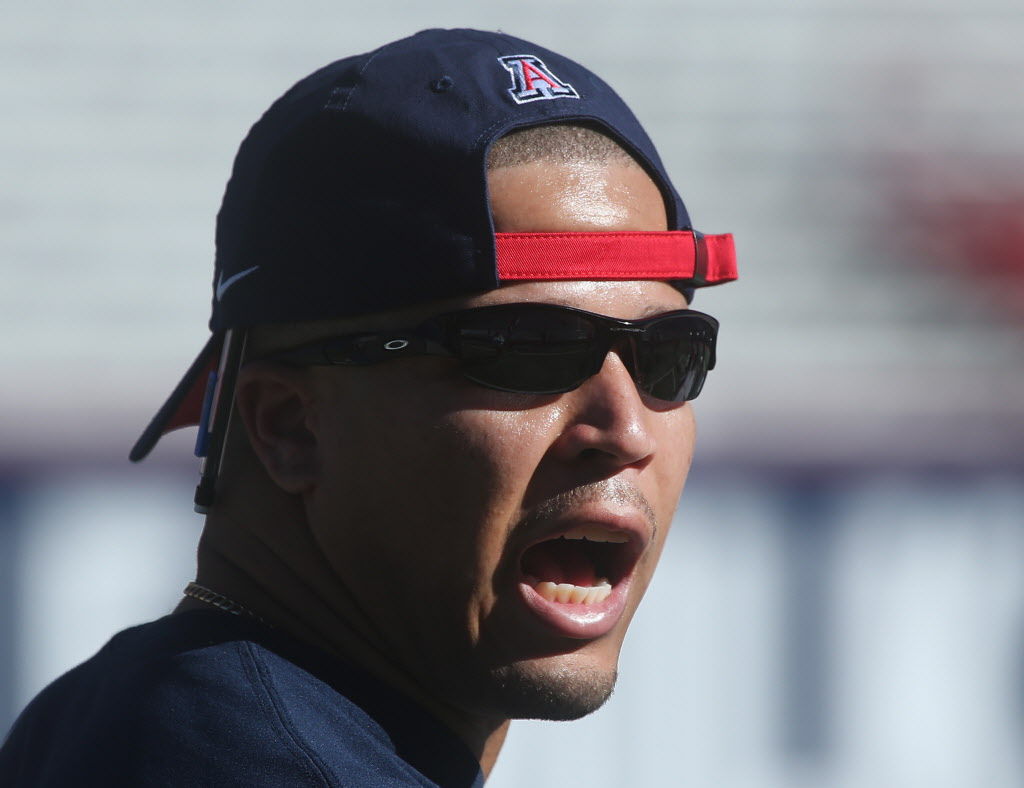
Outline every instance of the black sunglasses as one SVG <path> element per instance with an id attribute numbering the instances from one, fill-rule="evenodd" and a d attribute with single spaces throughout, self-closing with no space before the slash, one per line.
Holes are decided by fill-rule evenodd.
<path id="1" fill-rule="evenodd" d="M 369 365 L 393 358 L 412 355 L 438 355 L 459 358 L 463 376 L 488 388 L 518 393 L 553 394 L 571 391 L 599 372 L 609 351 L 617 349 L 640 391 L 662 400 L 681 403 L 699 395 L 708 370 L 714 368 L 718 321 L 711 316 L 692 310 L 671 311 L 641 320 L 623 320 L 560 305 L 540 303 L 509 303 L 469 309 L 435 316 L 412 328 L 331 337 L 263 357 L 298 365 Z"/>

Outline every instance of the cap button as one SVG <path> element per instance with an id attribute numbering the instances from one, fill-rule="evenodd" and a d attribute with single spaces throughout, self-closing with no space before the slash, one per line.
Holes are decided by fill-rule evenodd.
<path id="1" fill-rule="evenodd" d="M 451 90 L 454 86 L 454 80 L 451 76 L 445 75 L 430 83 L 430 89 L 436 93 L 443 93 Z"/>

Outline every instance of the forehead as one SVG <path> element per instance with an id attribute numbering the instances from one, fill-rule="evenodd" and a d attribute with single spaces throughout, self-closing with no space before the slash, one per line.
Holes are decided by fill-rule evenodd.
<path id="1" fill-rule="evenodd" d="M 488 174 L 489 196 L 495 230 L 499 232 L 588 232 L 611 231 L 662 231 L 667 229 L 667 216 L 663 196 L 654 182 L 643 169 L 631 161 L 614 160 L 605 162 L 581 160 L 573 162 L 556 162 L 538 161 L 493 170 Z"/>
<path id="2" fill-rule="evenodd" d="M 519 302 L 538 302 L 564 305 L 625 319 L 638 318 L 687 307 L 686 299 L 680 291 L 665 282 L 652 280 L 606 281 L 572 280 L 568 281 L 532 281 L 515 283 L 463 300 L 462 305 L 466 307 Z"/>

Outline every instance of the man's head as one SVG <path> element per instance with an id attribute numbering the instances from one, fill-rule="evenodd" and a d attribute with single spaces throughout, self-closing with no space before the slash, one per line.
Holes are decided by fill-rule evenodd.
<path id="1" fill-rule="evenodd" d="M 247 350 L 223 340 L 222 371 L 236 394 L 207 431 L 218 444 L 217 423 L 234 403 L 235 418 L 212 520 L 249 532 L 284 566 L 263 590 L 286 610 L 299 596 L 325 611 L 308 629 L 331 617 L 344 632 L 328 643 L 431 703 L 477 719 L 578 717 L 598 707 L 612 690 L 621 640 L 658 559 L 693 451 L 692 380 L 713 363 L 715 321 L 689 313 L 651 320 L 686 309 L 689 288 L 733 278 L 728 240 L 705 239 L 689 230 L 688 218 L 645 134 L 610 89 L 576 64 L 517 39 L 468 31 L 431 31 L 358 60 L 359 69 L 305 79 L 271 109 L 243 145 L 219 220 L 214 335 L 249 326 Z M 387 93 L 399 64 L 436 56 L 415 103 Z M 308 113 L 312 94 L 319 96 L 313 118 L 280 131 L 288 107 Z M 428 161 L 398 143 L 429 136 L 438 155 Z M 377 175 L 368 171 L 383 145 L 394 154 Z M 264 558 L 245 568 L 251 576 L 274 562 Z M 365 147 L 336 149 L 339 135 Z M 347 353 L 340 364 L 327 364 L 325 354 Z"/>

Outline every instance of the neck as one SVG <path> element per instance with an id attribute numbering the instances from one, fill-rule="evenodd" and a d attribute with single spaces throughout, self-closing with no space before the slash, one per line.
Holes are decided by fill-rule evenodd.
<path id="1" fill-rule="evenodd" d="M 265 532 L 246 526 L 242 520 L 222 512 L 209 515 L 200 544 L 197 583 L 250 610 L 267 624 L 364 669 L 412 699 L 455 732 L 479 761 L 485 777 L 490 773 L 502 747 L 510 722 L 506 719 L 485 719 L 473 716 L 432 695 L 362 633 L 374 632 L 373 622 L 360 618 L 358 605 L 346 597 L 345 588 L 321 556 L 301 521 L 290 527 Z M 187 596 L 175 611 L 210 607 L 207 602 Z"/>

